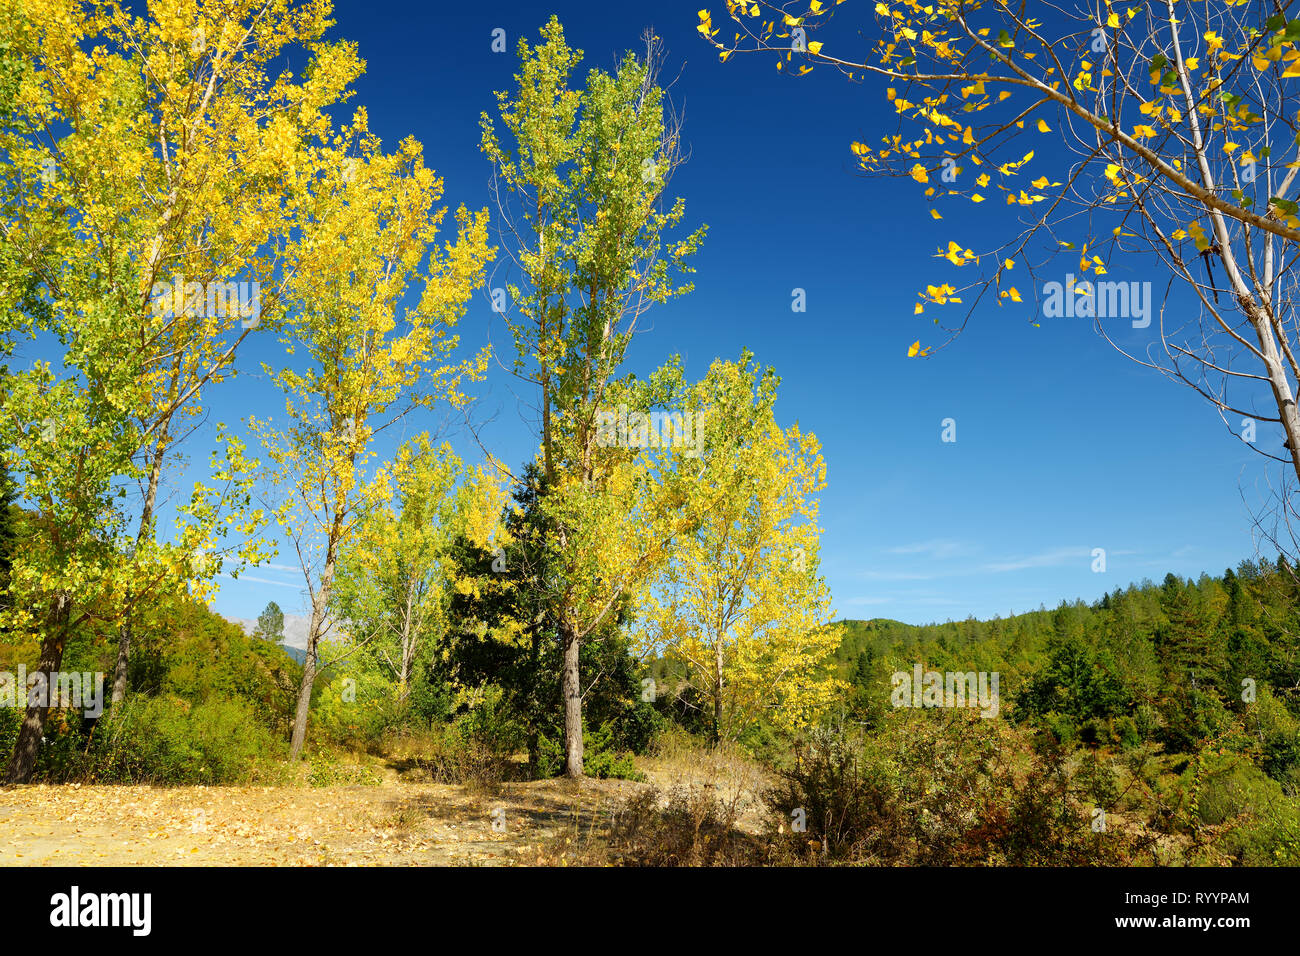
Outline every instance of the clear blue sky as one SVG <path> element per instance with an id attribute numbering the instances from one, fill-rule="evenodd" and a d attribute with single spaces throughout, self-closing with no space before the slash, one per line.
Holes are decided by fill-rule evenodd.
<path id="1" fill-rule="evenodd" d="M 981 237 L 973 218 L 931 221 L 915 184 L 855 176 L 847 144 L 888 130 L 881 89 L 820 70 L 798 79 L 776 73 L 770 58 L 739 58 L 722 65 L 695 32 L 697 1 L 674 3 L 458 4 L 341 0 L 334 34 L 356 41 L 369 66 L 353 101 L 368 107 L 372 128 L 391 146 L 410 133 L 425 143 L 427 162 L 445 177 L 449 202 L 487 205 L 488 166 L 478 150 L 480 114 L 513 79 L 515 42 L 557 12 L 586 66 L 611 67 L 649 25 L 666 40 L 673 99 L 684 109 L 691 162 L 674 181 L 692 223 L 709 223 L 693 295 L 653 311 L 653 329 L 635 344 L 629 365 L 642 374 L 676 352 L 697 377 L 715 356 L 734 358 L 747 346 L 782 375 L 779 417 L 818 434 L 827 464 L 829 485 L 822 496 L 823 569 L 841 617 L 889 617 L 915 623 L 1024 611 L 1102 592 L 1147 577 L 1220 571 L 1255 553 L 1242 491 L 1253 499 L 1263 478 L 1263 460 L 1235 441 L 1200 398 L 1115 353 L 1083 319 L 1058 319 L 1034 328 L 1032 299 L 1018 310 L 983 308 L 957 343 L 929 359 L 908 359 L 907 345 L 933 336 L 927 318 L 912 315 L 918 287 L 955 278 L 932 254 L 951 237 Z M 253 617 L 273 598 L 289 613 L 302 607 L 300 587 L 287 555 L 223 587 L 215 608 L 232 616 Z M 480 416 L 496 416 L 483 435 L 500 457 L 517 465 L 536 447 L 507 375 L 495 374 L 483 388 Z M 279 394 L 250 376 L 208 394 L 217 421 L 280 410 Z M 467 346 L 486 342 L 490 310 L 480 297 L 463 325 Z M 252 369 L 277 346 L 269 334 L 245 354 L 240 366 Z M 491 53 L 491 32 L 506 30 L 510 53 Z M 957 420 L 957 443 L 941 443 L 941 419 Z M 1107 549 L 1107 573 L 1092 573 L 1090 551 Z M 795 287 L 807 290 L 807 313 L 791 313 Z M 477 459 L 476 445 L 462 436 L 455 441 L 464 456 Z M 1261 426 L 1261 441 L 1274 442 L 1274 432 Z"/>

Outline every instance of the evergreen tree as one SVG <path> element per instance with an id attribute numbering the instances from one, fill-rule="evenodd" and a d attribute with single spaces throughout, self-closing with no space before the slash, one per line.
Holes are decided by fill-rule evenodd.
<path id="1" fill-rule="evenodd" d="M 257 637 L 277 643 L 282 643 L 284 636 L 284 613 L 275 601 L 271 601 L 259 616 L 254 633 Z"/>

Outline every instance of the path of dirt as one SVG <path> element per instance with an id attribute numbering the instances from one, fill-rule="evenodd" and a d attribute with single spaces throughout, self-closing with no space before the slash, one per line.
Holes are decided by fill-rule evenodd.
<path id="1" fill-rule="evenodd" d="M 183 787 L 43 785 L 0 788 L 0 866 L 39 865 L 504 865 L 533 862 L 538 844 L 577 821 L 585 822 L 635 793 L 643 785 L 624 781 L 584 780 L 579 787 L 563 781 L 512 783 L 485 790 L 401 781 L 390 775 L 379 786 L 299 787 Z"/>

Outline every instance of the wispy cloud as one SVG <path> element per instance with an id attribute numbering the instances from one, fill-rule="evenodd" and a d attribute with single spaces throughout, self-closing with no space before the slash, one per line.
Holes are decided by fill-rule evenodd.
<path id="1" fill-rule="evenodd" d="M 856 596 L 835 602 L 836 606 L 856 607 L 886 605 L 905 606 L 950 606 L 963 603 L 956 599 L 943 596 L 931 591 L 913 590 L 882 596 Z"/>
<path id="2" fill-rule="evenodd" d="M 886 553 L 901 555 L 924 555 L 933 559 L 945 559 L 955 557 L 969 552 L 970 546 L 964 542 L 948 539 L 935 539 L 885 549 Z"/>
<path id="3" fill-rule="evenodd" d="M 1003 573 L 1038 568 L 1058 566 L 1075 561 L 1086 560 L 1091 557 L 1091 549 L 1084 547 L 1070 547 L 1049 550 L 1021 557 L 987 563 L 976 569 L 976 573 Z"/>
<path id="4" fill-rule="evenodd" d="M 301 584 L 288 583 L 249 575 L 240 575 L 237 579 L 228 573 L 222 574 L 222 576 L 235 581 L 269 585 L 298 590 L 302 590 L 304 586 Z"/>
<path id="5" fill-rule="evenodd" d="M 972 563 L 920 571 L 867 569 L 856 571 L 854 576 L 862 580 L 881 581 L 929 581 L 989 574 L 999 574 L 1033 569 L 1059 566 L 1091 559 L 1093 549 L 1086 547 L 1058 547 L 1024 555 Z M 950 541 L 946 542 L 929 542 L 887 549 L 887 553 L 902 555 L 923 555 L 930 560 L 939 560 L 940 556 L 952 557 L 972 551 L 971 545 Z M 1133 553 L 1126 551 L 1109 551 L 1111 556 Z"/>
<path id="6" fill-rule="evenodd" d="M 917 581 L 932 580 L 939 575 L 931 573 L 890 571 L 865 570 L 857 572 L 856 576 L 864 580 L 885 581 Z"/>

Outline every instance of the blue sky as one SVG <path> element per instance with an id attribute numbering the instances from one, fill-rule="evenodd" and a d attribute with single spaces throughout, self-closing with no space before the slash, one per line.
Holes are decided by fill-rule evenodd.
<path id="1" fill-rule="evenodd" d="M 611 67 L 649 25 L 665 39 L 674 101 L 684 109 L 691 161 L 673 181 L 691 224 L 709 223 L 692 295 L 652 311 L 652 329 L 634 344 L 628 367 L 642 374 L 677 352 L 697 378 L 715 356 L 734 358 L 747 346 L 782 375 L 778 416 L 818 434 L 827 465 L 828 486 L 822 496 L 823 566 L 839 617 L 892 617 L 914 623 L 1025 611 L 1079 597 L 1090 599 L 1144 577 L 1221 571 L 1256 553 L 1242 493 L 1254 499 L 1265 475 L 1263 461 L 1229 435 L 1213 410 L 1194 394 L 1120 357 L 1082 318 L 1034 322 L 1034 305 L 980 309 L 959 341 L 928 359 L 908 359 L 910 342 L 935 338 L 927 316 L 912 315 L 918 288 L 958 277 L 933 255 L 950 238 L 985 239 L 978 221 L 955 212 L 934 223 L 914 183 L 856 176 L 848 144 L 889 130 L 882 89 L 821 70 L 799 79 L 776 73 L 771 59 L 752 57 L 721 63 L 695 32 L 697 1 L 653 4 L 441 4 L 340 0 L 335 35 L 357 41 L 368 66 L 353 102 L 369 108 L 371 127 L 391 146 L 410 133 L 425 143 L 426 161 L 444 177 L 450 204 L 487 205 L 488 166 L 478 150 L 478 116 L 513 78 L 515 42 L 557 12 L 587 66 Z M 291 612 L 301 608 L 301 584 L 287 555 L 224 586 L 214 606 L 230 616 L 254 617 L 270 599 Z M 512 465 L 529 457 L 536 445 L 507 375 L 495 374 L 479 390 L 487 444 Z M 277 393 L 253 376 L 209 393 L 214 421 L 275 413 L 281 406 Z M 462 327 L 467 347 L 487 341 L 489 303 L 479 297 Z M 240 365 L 251 370 L 278 347 L 269 334 L 245 353 Z M 506 30 L 510 53 L 490 52 L 494 28 Z M 941 442 L 941 420 L 956 419 L 957 442 Z M 807 312 L 790 311 L 794 288 L 806 289 Z M 1094 547 L 1108 552 L 1105 574 L 1091 571 Z M 472 460 L 477 446 L 461 435 L 453 441 Z M 1142 347 L 1141 332 L 1124 330 L 1129 344 Z"/>

